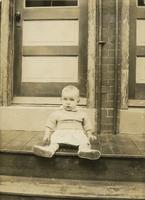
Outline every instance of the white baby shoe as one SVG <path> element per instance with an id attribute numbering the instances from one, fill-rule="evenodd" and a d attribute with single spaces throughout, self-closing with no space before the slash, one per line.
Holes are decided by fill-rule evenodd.
<path id="1" fill-rule="evenodd" d="M 101 154 L 102 153 L 98 150 L 90 149 L 82 149 L 84 150 L 79 150 L 78 152 L 78 156 L 81 158 L 92 160 L 96 160 L 100 158 Z"/>

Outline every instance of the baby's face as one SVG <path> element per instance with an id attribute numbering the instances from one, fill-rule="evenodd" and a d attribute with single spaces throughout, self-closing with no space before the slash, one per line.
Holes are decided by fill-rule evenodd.
<path id="1" fill-rule="evenodd" d="M 65 110 L 70 111 L 76 108 L 77 105 L 79 101 L 79 97 L 75 95 L 69 93 L 67 94 L 63 94 L 62 97 L 62 104 Z"/>

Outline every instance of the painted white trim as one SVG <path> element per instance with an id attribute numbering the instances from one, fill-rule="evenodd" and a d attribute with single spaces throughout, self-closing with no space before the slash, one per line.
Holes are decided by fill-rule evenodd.
<path id="1" fill-rule="evenodd" d="M 32 104 L 37 105 L 35 104 L 42 105 L 59 105 L 61 104 L 61 100 L 60 97 L 14 97 L 13 100 L 13 104 Z M 79 106 L 80 105 L 86 106 L 86 100 L 87 102 L 86 98 L 80 98 Z"/>

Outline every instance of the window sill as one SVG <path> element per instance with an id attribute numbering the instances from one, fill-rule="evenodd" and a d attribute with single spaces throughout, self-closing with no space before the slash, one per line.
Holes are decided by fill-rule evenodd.
<path id="1" fill-rule="evenodd" d="M 14 97 L 13 100 L 13 104 L 18 104 L 33 105 L 61 105 L 61 101 L 60 97 Z M 80 100 L 79 105 L 84 106 L 86 106 L 87 102 L 87 99 L 85 98 L 80 98 Z"/>

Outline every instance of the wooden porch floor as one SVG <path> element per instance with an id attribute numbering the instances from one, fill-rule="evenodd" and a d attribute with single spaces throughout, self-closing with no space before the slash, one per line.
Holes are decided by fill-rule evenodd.
<path id="1" fill-rule="evenodd" d="M 120 134 L 116 135 L 106 134 L 101 134 L 103 135 L 98 135 L 98 139 L 96 143 L 94 146 L 101 151 L 102 155 L 102 157 L 132 157 L 136 158 L 140 157 L 141 158 L 145 158 L 145 134 L 140 135 L 136 134 Z M 38 132 L 12 131 L 1 131 L 0 134 L 0 152 L 26 153 L 31 154 L 32 154 L 32 146 L 37 144 L 41 144 L 41 142 L 43 137 L 43 133 Z M 68 149 L 67 150 L 63 148 L 57 152 L 57 155 L 70 155 L 75 156 L 76 154 L 76 150 Z"/>

